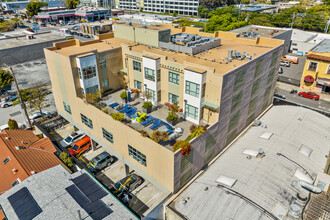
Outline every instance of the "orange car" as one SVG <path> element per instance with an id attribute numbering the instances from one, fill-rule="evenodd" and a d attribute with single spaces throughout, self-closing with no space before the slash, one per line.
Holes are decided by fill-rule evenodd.
<path id="1" fill-rule="evenodd" d="M 87 150 L 91 147 L 91 141 L 90 137 L 86 136 L 88 137 L 86 137 L 82 139 L 77 142 L 76 143 L 70 150 L 71 151 L 69 151 L 72 156 L 76 156 L 78 154 L 83 152 Z"/>

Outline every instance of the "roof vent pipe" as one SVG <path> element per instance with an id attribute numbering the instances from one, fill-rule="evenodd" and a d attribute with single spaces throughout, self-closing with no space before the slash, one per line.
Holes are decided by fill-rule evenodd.
<path id="1" fill-rule="evenodd" d="M 319 186 L 316 186 L 303 180 L 299 180 L 298 182 L 297 180 L 297 185 L 302 187 L 303 188 L 316 194 L 320 194 L 323 190 L 324 189 L 320 187 L 322 186 L 317 185 Z"/>

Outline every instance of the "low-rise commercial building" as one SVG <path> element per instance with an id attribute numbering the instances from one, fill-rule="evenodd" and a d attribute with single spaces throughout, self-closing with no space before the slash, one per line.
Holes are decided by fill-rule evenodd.
<path id="1" fill-rule="evenodd" d="M 243 39 L 237 37 L 235 33 L 219 32 L 212 34 L 202 32 L 198 29 L 189 27 L 175 28 L 171 25 L 147 26 L 132 24 L 114 24 L 114 33 L 100 35 L 98 40 L 83 42 L 76 40 L 58 43 L 52 47 L 45 49 L 45 53 L 56 104 L 59 114 L 90 136 L 92 139 L 145 178 L 165 191 L 173 192 L 178 190 L 224 148 L 259 115 L 271 106 L 280 58 L 283 52 L 283 41 L 269 38 Z M 171 126 L 167 121 L 169 103 L 177 103 L 183 111 L 178 113 L 179 119 Z M 144 122 L 137 112 L 142 112 L 142 103 L 149 100 L 153 103 L 153 112 L 146 114 L 147 118 Z M 130 110 L 122 106 L 122 85 L 126 85 L 134 95 L 128 95 Z M 89 104 L 85 94 L 97 92 L 99 90 L 104 90 L 104 97 L 99 101 Z M 150 139 L 155 134 L 153 130 L 170 133 L 168 140 Z M 208 129 L 199 136 L 189 132 L 194 130 L 200 124 Z M 118 110 L 125 113 L 124 120 L 120 121 L 106 113 L 118 113 Z M 175 148 L 181 139 L 185 148 Z M 187 148 L 186 156 L 181 156 Z"/>
<path id="2" fill-rule="evenodd" d="M 20 184 L 24 180 L 33 175 L 60 164 L 65 166 L 55 154 L 56 150 L 49 138 L 45 138 L 39 139 L 31 130 L 5 130 L 0 133 L 0 157 L 1 161 L 0 168 L 0 195 L 6 191 Z"/>
<path id="3" fill-rule="evenodd" d="M 107 33 L 111 31 L 112 31 L 112 21 L 104 23 L 97 22 L 91 23 L 93 24 L 87 23 L 83 23 L 79 26 L 81 26 L 81 32 L 85 34 L 93 35 L 97 35 Z"/>
<path id="4" fill-rule="evenodd" d="M 68 173 L 66 169 L 60 165 L 54 167 L 33 175 L 20 183 L 19 185 L 8 191 L 0 196 L 0 218 L 2 213 L 4 217 L 0 219 L 34 219 L 38 220 L 49 219 L 102 219 L 106 220 L 139 219 L 129 210 L 91 175 L 84 170 L 72 174 Z"/>
<path id="5" fill-rule="evenodd" d="M 290 52 L 299 55 L 307 55 L 309 51 L 317 45 L 322 41 L 326 39 L 330 39 L 330 34 L 318 33 L 305 31 L 294 29 L 292 31 L 292 35 L 291 39 L 292 41 L 290 49 Z"/>
<path id="6" fill-rule="evenodd" d="M 27 62 L 35 60 L 44 58 L 44 54 L 43 49 L 51 46 L 53 43 L 65 40 L 65 37 L 53 32 L 46 32 L 34 33 L 25 31 L 20 35 L 14 37 L 2 38 L 0 40 L 1 47 L 0 48 L 0 65 L 13 65 Z"/>
<path id="7" fill-rule="evenodd" d="M 85 7 L 78 8 L 76 9 L 62 10 L 43 12 L 38 13 L 35 17 L 42 21 L 57 21 L 61 20 L 65 21 L 76 20 L 84 20 L 91 21 L 105 19 L 109 16 L 111 15 L 111 9 L 101 8 L 96 8 L 84 6 Z"/>
<path id="8" fill-rule="evenodd" d="M 295 106 L 273 106 L 267 113 L 260 118 L 261 126 L 254 126 L 250 128 L 236 141 L 197 178 L 192 181 L 186 188 L 169 200 L 165 205 L 166 219 L 189 219 L 193 220 L 206 219 L 210 220 L 227 219 L 243 220 L 252 219 L 272 220 L 277 219 L 301 219 L 302 215 L 309 220 L 321 218 L 329 215 L 329 190 L 330 176 L 326 174 L 328 167 L 326 166 L 330 148 L 327 132 L 330 121 L 328 117 L 308 109 Z M 308 202 L 309 192 L 313 199 L 306 212 L 305 206 Z"/>
<path id="9" fill-rule="evenodd" d="M 9 1 L 7 2 L 1 2 L 1 5 L 0 5 L 3 11 L 8 12 L 20 13 L 19 12 L 19 10 L 26 9 L 27 4 L 31 3 L 28 1 Z M 48 3 L 48 7 L 60 7 L 64 6 L 63 1 L 57 0 L 43 0 L 43 2 L 47 2 Z"/>
<path id="10" fill-rule="evenodd" d="M 308 53 L 303 73 L 301 79 L 301 85 L 300 83 L 301 88 L 308 89 L 312 91 L 326 93 L 330 93 L 330 39 L 326 39 L 310 50 Z"/>

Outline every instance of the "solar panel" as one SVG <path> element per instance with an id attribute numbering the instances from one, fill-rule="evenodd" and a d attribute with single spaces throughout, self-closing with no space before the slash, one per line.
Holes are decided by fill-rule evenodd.
<path id="1" fill-rule="evenodd" d="M 32 219 L 42 212 L 42 210 L 37 203 L 29 191 L 26 187 L 24 187 L 12 195 L 7 198 L 10 203 L 19 219 L 29 220 Z"/>
<path id="2" fill-rule="evenodd" d="M 93 202 L 87 198 L 86 194 L 85 196 L 82 191 L 78 189 L 77 185 L 72 185 L 68 187 L 67 186 L 66 190 L 71 196 L 87 213 L 91 218 L 97 220 L 102 219 L 109 215 L 113 212 L 109 207 L 105 205 L 103 201 L 99 200 L 97 200 Z"/>
<path id="3" fill-rule="evenodd" d="M 107 195 L 107 192 L 98 184 L 87 174 L 82 174 L 82 175 L 73 179 L 74 184 L 84 193 L 91 202 L 93 202 L 102 198 Z"/>

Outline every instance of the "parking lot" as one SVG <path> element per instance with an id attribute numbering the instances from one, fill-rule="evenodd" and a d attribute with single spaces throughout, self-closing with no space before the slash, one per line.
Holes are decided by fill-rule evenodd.
<path id="1" fill-rule="evenodd" d="M 295 54 L 288 54 L 286 55 L 298 57 L 299 59 L 299 60 L 298 64 L 294 64 L 292 63 L 291 62 L 290 67 L 282 66 L 283 70 L 283 73 L 281 74 L 280 75 L 288 78 L 298 80 L 300 81 L 303 71 L 306 59 L 306 56 L 298 56 Z"/>
<path id="2" fill-rule="evenodd" d="M 128 194 L 129 202 L 121 201 L 137 214 L 141 216 L 146 214 L 154 208 L 169 195 L 142 177 L 142 184 L 137 186 L 133 191 L 129 186 Z M 114 161 L 108 166 L 93 174 L 100 182 L 112 192 L 120 197 L 123 195 L 118 192 L 114 188 L 117 182 L 123 180 L 126 176 L 125 164 L 121 161 L 114 157 Z M 94 158 L 107 150 L 101 146 L 99 144 L 94 151 L 92 149 L 83 153 L 76 158 L 80 166 L 88 169 L 93 158 Z M 70 123 L 58 129 L 52 133 L 57 141 L 60 142 L 75 131 L 74 127 Z M 130 169 L 127 171 L 129 172 L 128 176 L 135 175 L 142 176 L 134 170 Z"/>

